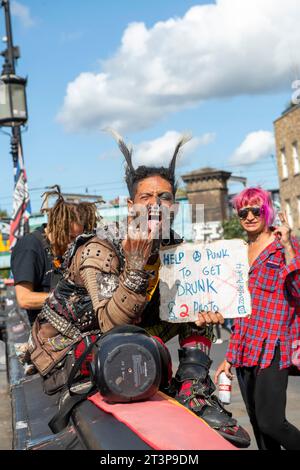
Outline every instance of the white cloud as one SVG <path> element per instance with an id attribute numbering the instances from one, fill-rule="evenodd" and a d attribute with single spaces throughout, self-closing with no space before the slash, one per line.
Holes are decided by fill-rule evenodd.
<path id="1" fill-rule="evenodd" d="M 148 165 L 159 166 L 163 165 L 167 166 L 170 162 L 172 156 L 176 146 L 182 134 L 176 131 L 167 131 L 164 135 L 156 139 L 143 142 L 133 147 L 134 148 L 133 159 L 133 163 L 135 167 L 141 165 Z M 177 167 L 182 165 L 186 160 L 188 156 L 201 146 L 207 145 L 215 140 L 215 133 L 207 133 L 198 137 L 194 137 L 187 143 L 183 146 L 181 154 L 178 158 L 178 163 Z"/>
<path id="2" fill-rule="evenodd" d="M 253 132 L 247 135 L 245 139 L 242 143 L 236 150 L 229 160 L 231 164 L 239 166 L 243 166 L 250 165 L 268 156 L 269 156 L 275 152 L 275 139 L 273 133 L 268 131 L 261 131 Z"/>
<path id="3" fill-rule="evenodd" d="M 35 22 L 31 16 L 29 8 L 21 3 L 14 0 L 11 4 L 11 11 L 12 15 L 18 17 L 20 20 L 24 27 L 28 28 L 32 27 L 35 23 Z"/>
<path id="4" fill-rule="evenodd" d="M 113 57 L 103 62 L 100 73 L 83 72 L 68 84 L 64 102 L 57 119 L 70 131 L 99 129 L 108 126 L 124 131 L 139 130 L 150 126 L 168 114 L 202 102 L 211 98 L 273 92 L 285 89 L 292 83 L 292 71 L 295 66 L 296 54 L 292 55 L 300 42 L 300 15 L 299 0 L 216 0 L 215 4 L 193 6 L 182 18 L 174 18 L 158 22 L 148 29 L 144 23 L 130 23 L 124 32 L 120 46 Z"/>

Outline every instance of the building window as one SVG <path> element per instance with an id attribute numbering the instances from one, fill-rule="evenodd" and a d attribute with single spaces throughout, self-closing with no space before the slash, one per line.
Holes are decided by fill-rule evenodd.
<path id="1" fill-rule="evenodd" d="M 286 212 L 289 226 L 292 228 L 293 228 L 293 220 L 291 206 L 289 199 L 287 202 L 286 200 Z"/>
<path id="2" fill-rule="evenodd" d="M 298 150 L 298 143 L 296 142 L 295 141 L 292 145 L 293 165 L 294 163 L 294 174 L 298 174 L 300 171 L 300 166 Z"/>
<path id="3" fill-rule="evenodd" d="M 289 178 L 288 177 L 288 170 L 286 158 L 285 149 L 282 149 L 281 152 L 281 159 L 282 171 L 282 175 L 283 179 Z"/>

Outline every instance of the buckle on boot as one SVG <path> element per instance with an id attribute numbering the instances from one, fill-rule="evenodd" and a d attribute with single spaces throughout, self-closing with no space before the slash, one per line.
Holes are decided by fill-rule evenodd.
<path id="1" fill-rule="evenodd" d="M 202 398 L 207 399 L 209 398 L 211 393 L 210 392 L 208 385 L 208 384 L 202 382 L 198 379 L 196 379 L 193 383 L 191 389 L 191 394 L 190 398 L 192 397 L 197 399 L 197 396 L 204 397 Z"/>

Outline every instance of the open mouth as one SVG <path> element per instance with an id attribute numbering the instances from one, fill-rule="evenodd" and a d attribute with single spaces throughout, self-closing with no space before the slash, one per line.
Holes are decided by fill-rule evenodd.
<path id="1" fill-rule="evenodd" d="M 151 231 L 156 230 L 161 223 L 162 217 L 161 210 L 159 205 L 153 205 L 149 207 L 148 214 L 148 229 Z"/>

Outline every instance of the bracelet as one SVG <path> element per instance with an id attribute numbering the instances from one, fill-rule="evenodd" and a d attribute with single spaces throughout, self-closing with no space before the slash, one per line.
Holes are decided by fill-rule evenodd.
<path id="1" fill-rule="evenodd" d="M 124 285 L 126 287 L 130 290 L 136 293 L 140 294 L 144 294 L 146 291 L 148 284 L 148 282 L 149 276 L 147 272 L 143 271 L 125 270 L 125 274 Z"/>

